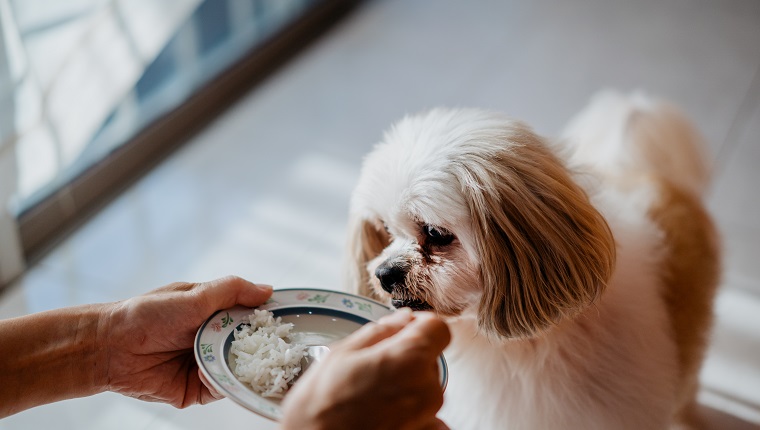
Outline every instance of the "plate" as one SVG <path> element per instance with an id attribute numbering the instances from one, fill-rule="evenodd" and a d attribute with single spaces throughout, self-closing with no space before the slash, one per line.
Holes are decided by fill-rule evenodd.
<path id="1" fill-rule="evenodd" d="M 293 323 L 294 327 L 291 333 L 296 335 L 299 342 L 308 346 L 329 344 L 345 337 L 365 324 L 378 319 L 393 312 L 390 308 L 378 302 L 362 297 L 342 292 L 316 289 L 283 289 L 274 291 L 272 297 L 257 309 L 267 310 L 282 318 L 283 322 Z M 262 397 L 236 378 L 231 367 L 234 363 L 234 359 L 230 359 L 231 344 L 234 339 L 234 330 L 246 321 L 254 308 L 238 306 L 219 311 L 214 314 L 200 327 L 196 336 L 194 350 L 196 360 L 201 371 L 209 382 L 221 394 L 248 409 L 267 418 L 277 421 L 281 420 L 282 414 L 279 399 L 271 399 Z M 442 354 L 439 358 L 439 374 L 442 388 L 446 388 L 447 378 L 447 367 L 445 359 Z"/>

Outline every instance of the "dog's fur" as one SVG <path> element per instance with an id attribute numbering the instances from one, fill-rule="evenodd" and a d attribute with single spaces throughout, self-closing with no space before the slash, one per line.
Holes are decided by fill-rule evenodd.
<path id="1" fill-rule="evenodd" d="M 718 235 L 700 200 L 710 177 L 698 134 L 674 108 L 641 95 L 603 93 L 572 121 L 561 139 L 549 143 L 525 125 L 495 113 L 478 110 L 435 110 L 399 121 L 367 157 L 351 203 L 349 230 L 349 285 L 354 291 L 400 306 L 432 310 L 449 320 L 453 338 L 446 352 L 450 376 L 441 417 L 454 429 L 656 429 L 695 425 L 694 408 L 699 372 L 711 322 L 713 296 L 719 279 Z M 385 269 L 396 270 L 382 282 L 374 275 Z"/>

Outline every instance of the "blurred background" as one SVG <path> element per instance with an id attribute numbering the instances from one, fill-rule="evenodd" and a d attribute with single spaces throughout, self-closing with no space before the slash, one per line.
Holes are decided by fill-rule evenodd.
<path id="1" fill-rule="evenodd" d="M 378 0 L 0 0 L 0 318 L 6 318 L 65 306 L 127 298 L 174 281 L 203 281 L 230 274 L 281 287 L 341 288 L 343 246 L 348 200 L 363 157 L 390 124 L 404 115 L 435 106 L 469 106 L 500 110 L 529 123 L 549 138 L 600 89 L 642 90 L 678 104 L 706 137 L 714 164 L 714 182 L 707 201 L 723 235 L 725 273 L 716 308 L 717 321 L 702 378 L 701 403 L 710 429 L 760 429 L 760 195 L 760 19 L 760 3 L 755 0 L 534 0 L 530 1 Z M 165 430 L 243 425 L 247 428 L 274 429 L 275 425 L 226 400 L 182 411 L 109 393 L 35 408 L 0 421 L 0 430 L 39 428 L 53 424 L 60 429 L 128 429 Z"/>

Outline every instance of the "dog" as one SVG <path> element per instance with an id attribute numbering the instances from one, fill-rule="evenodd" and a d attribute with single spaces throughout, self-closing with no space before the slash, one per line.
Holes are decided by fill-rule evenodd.
<path id="1" fill-rule="evenodd" d="M 543 139 L 525 124 L 498 113 L 475 109 L 435 109 L 397 121 L 364 159 L 359 179 L 351 197 L 348 228 L 348 289 L 398 307 L 434 312 L 448 321 L 453 339 L 445 351 L 450 377 L 439 416 L 455 430 L 522 429 L 647 429 L 690 428 L 699 424 L 696 402 L 698 375 L 709 338 L 713 301 L 721 272 L 719 235 L 701 200 L 709 184 L 710 170 L 701 136 L 674 106 L 643 94 L 606 91 L 594 97 L 556 140 Z"/>

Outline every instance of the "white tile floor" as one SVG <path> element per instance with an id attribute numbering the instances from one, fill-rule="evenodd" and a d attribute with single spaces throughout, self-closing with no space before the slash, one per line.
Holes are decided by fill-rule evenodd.
<path id="1" fill-rule="evenodd" d="M 538 131 L 551 135 L 600 88 L 644 89 L 680 104 L 708 138 L 718 166 L 709 204 L 725 237 L 726 273 L 717 308 L 718 322 L 703 376 L 703 401 L 713 429 L 760 429 L 760 200 L 756 188 L 760 180 L 760 5 L 756 0 L 677 1 L 645 0 L 488 1 L 391 0 L 367 2 L 333 31 L 262 86 L 253 91 L 177 153 L 97 215 L 0 296 L 0 318 L 72 304 L 121 299 L 176 280 L 204 280 L 232 273 L 280 287 L 297 286 L 336 288 L 340 282 L 343 238 L 349 192 L 358 174 L 361 159 L 388 124 L 406 113 L 438 105 L 475 106 L 501 110 L 532 123 Z M 228 401 L 182 410 L 108 394 L 40 407 L 0 421 L 0 430 L 41 428 L 54 424 L 57 429 L 128 429 L 151 430 L 196 429 L 244 424 L 244 428 L 271 429 L 275 426 Z"/>

